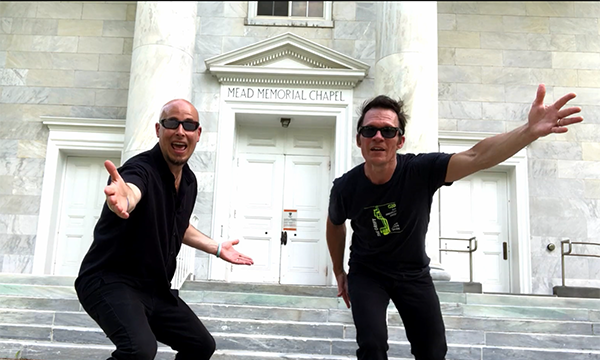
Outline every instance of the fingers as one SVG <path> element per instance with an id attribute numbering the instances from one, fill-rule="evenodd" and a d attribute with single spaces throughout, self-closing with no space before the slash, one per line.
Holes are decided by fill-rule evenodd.
<path id="1" fill-rule="evenodd" d="M 568 93 L 556 101 L 555 100 L 554 106 L 559 110 L 568 102 L 576 97 L 576 94 L 574 93 Z"/>
<path id="2" fill-rule="evenodd" d="M 561 124 L 565 124 L 565 119 L 566 121 L 568 117 L 574 114 L 581 112 L 581 108 L 579 107 L 568 107 L 570 108 L 560 110 L 557 115 L 561 120 Z"/>
<path id="3" fill-rule="evenodd" d="M 234 261 L 236 264 L 251 265 L 253 264 L 253 259 L 245 255 L 241 254 L 238 253 L 238 256 L 234 258 Z"/>
<path id="4" fill-rule="evenodd" d="M 349 297 L 347 293 L 345 293 L 342 297 L 345 302 L 345 303 L 348 309 L 349 307 L 350 309 L 350 302 Z"/>
<path id="5" fill-rule="evenodd" d="M 106 160 L 104 163 L 106 169 L 111 177 L 113 181 L 121 178 L 120 177 L 120 176 L 115 165 L 109 160 Z"/>
<path id="6" fill-rule="evenodd" d="M 127 205 L 124 203 L 119 204 L 119 199 L 117 195 L 110 195 L 112 196 L 107 195 L 107 197 L 106 201 L 108 206 L 110 210 L 118 216 L 123 219 L 127 219 L 129 217 L 129 213 L 127 211 Z"/>
<path id="7" fill-rule="evenodd" d="M 348 309 L 349 307 L 350 309 L 350 301 L 347 289 L 343 288 L 344 289 L 339 289 L 337 296 L 342 298 L 344 301 Z"/>
<path id="8" fill-rule="evenodd" d="M 573 124 L 578 123 L 583 121 L 583 117 L 579 116 L 575 116 L 577 117 L 565 117 L 560 119 L 560 127 L 564 127 Z"/>
<path id="9" fill-rule="evenodd" d="M 222 243 L 221 257 L 222 258 L 234 264 L 245 265 L 253 265 L 254 263 L 251 257 L 238 252 L 232 246 L 239 243 L 239 239 L 230 241 L 226 241 Z"/>
<path id="10" fill-rule="evenodd" d="M 543 104 L 546 91 L 545 86 L 544 84 L 540 84 L 538 87 L 536 94 L 536 97 L 533 103 L 533 106 L 542 106 Z"/>

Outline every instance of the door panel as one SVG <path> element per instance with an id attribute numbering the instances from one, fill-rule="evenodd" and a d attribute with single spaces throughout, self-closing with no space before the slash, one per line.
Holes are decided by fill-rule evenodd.
<path id="1" fill-rule="evenodd" d="M 81 262 L 93 239 L 93 229 L 99 217 L 105 198 L 103 190 L 106 185 L 109 175 L 104 166 L 104 158 L 79 157 L 69 156 L 66 161 L 66 170 L 61 195 L 62 199 L 56 244 L 53 274 L 72 276 L 77 275 Z M 119 164 L 120 159 L 110 159 L 114 164 Z"/>
<path id="2" fill-rule="evenodd" d="M 279 278 L 280 243 L 282 214 L 283 179 L 284 161 L 283 155 L 263 154 L 239 154 L 237 162 L 237 189 L 235 193 L 232 214 L 231 228 L 229 232 L 231 239 L 239 239 L 240 243 L 235 247 L 238 251 L 251 257 L 254 261 L 254 266 L 243 266 L 231 265 L 229 277 L 230 281 L 259 282 L 278 282 Z"/>
<path id="3" fill-rule="evenodd" d="M 281 271 L 281 284 L 295 284 L 326 285 L 327 250 L 324 236 L 328 199 L 329 158 L 322 156 L 286 156 L 285 164 L 284 209 L 292 209 L 297 211 L 297 231 L 288 231 L 287 238 L 287 245 L 282 246 Z"/>
<path id="4" fill-rule="evenodd" d="M 504 258 L 503 244 L 506 243 L 510 252 L 510 245 L 508 237 L 508 200 L 507 177 L 506 173 L 488 171 L 478 173 L 457 181 L 452 186 L 440 188 L 441 213 L 440 218 L 440 232 L 442 238 L 468 238 L 475 237 L 477 241 L 477 249 L 473 254 L 473 281 L 482 283 L 483 291 L 488 292 L 510 292 L 510 257 Z M 442 250 L 440 262 L 451 275 L 451 281 L 469 281 L 469 253 L 446 252 Z M 468 250 L 468 242 L 463 241 L 443 240 L 440 248 Z"/>

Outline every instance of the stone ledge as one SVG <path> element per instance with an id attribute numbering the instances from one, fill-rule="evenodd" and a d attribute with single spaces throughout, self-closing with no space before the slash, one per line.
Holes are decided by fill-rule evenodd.
<path id="1" fill-rule="evenodd" d="M 553 286 L 553 294 L 559 297 L 586 298 L 600 298 L 600 288 L 584 287 L 560 286 Z"/>

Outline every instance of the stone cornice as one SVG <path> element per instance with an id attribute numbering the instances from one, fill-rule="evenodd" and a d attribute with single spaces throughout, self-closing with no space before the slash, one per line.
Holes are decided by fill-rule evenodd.
<path id="1" fill-rule="evenodd" d="M 55 129 L 72 129 L 85 127 L 90 128 L 104 129 L 108 128 L 119 129 L 125 129 L 125 119 L 103 119 L 59 117 L 41 116 L 42 123 L 52 130 Z"/>

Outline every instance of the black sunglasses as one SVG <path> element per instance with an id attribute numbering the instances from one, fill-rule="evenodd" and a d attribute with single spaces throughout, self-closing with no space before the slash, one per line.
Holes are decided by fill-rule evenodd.
<path id="1" fill-rule="evenodd" d="M 360 126 L 358 133 L 366 138 L 372 138 L 377 134 L 378 130 L 384 138 L 389 139 L 394 138 L 401 129 L 397 127 L 384 127 L 380 128 L 372 126 Z"/>
<path id="2" fill-rule="evenodd" d="M 162 119 L 161 118 L 160 123 L 164 128 L 169 129 L 177 129 L 181 123 L 182 127 L 186 131 L 194 131 L 198 129 L 200 124 L 198 123 L 200 122 L 188 121 L 180 121 L 176 119 L 171 118 L 169 119 Z"/>

